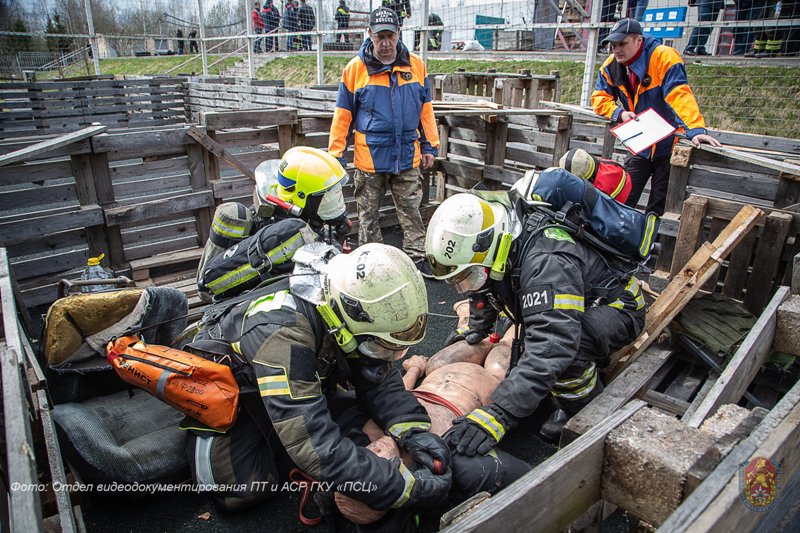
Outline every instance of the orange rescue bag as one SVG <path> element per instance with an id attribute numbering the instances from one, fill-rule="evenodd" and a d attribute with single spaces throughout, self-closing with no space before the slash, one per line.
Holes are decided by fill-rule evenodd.
<path id="1" fill-rule="evenodd" d="M 107 358 L 122 380 L 143 389 L 176 409 L 218 431 L 225 431 L 231 427 L 236 419 L 239 396 L 239 388 L 230 367 L 187 352 L 163 346 L 146 344 L 133 334 L 114 339 L 107 346 Z"/>

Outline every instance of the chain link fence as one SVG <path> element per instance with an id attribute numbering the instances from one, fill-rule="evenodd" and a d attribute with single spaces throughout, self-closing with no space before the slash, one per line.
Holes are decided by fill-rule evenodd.
<path id="1" fill-rule="evenodd" d="M 645 32 L 684 54 L 690 82 L 710 127 L 754 133 L 800 137 L 800 0 L 690 0 L 575 0 L 501 0 L 492 4 L 476 0 L 264 0 L 196 0 L 176 5 L 163 0 L 48 0 L 35 12 L 25 11 L 26 2 L 0 1 L 0 77 L 7 79 L 75 77 L 114 73 L 107 60 L 142 57 L 187 56 L 165 64 L 151 62 L 156 74 L 193 73 L 212 74 L 221 72 L 220 66 L 240 61 L 240 67 L 228 74 L 255 77 L 260 66 L 276 57 L 285 58 L 288 53 L 316 56 L 316 72 L 307 67 L 308 84 L 322 85 L 337 77 L 339 72 L 326 72 L 323 55 L 354 56 L 365 37 L 369 12 L 383 4 L 399 13 L 402 23 L 402 40 L 426 59 L 432 73 L 456 70 L 456 65 L 479 71 L 491 67 L 500 72 L 515 72 L 519 67 L 543 74 L 557 69 L 562 77 L 562 102 L 587 105 L 601 63 L 608 57 L 602 40 L 615 20 L 628 16 L 640 20 Z"/>

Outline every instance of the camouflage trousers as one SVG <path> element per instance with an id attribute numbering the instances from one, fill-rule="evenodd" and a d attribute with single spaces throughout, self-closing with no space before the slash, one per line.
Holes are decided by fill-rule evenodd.
<path id="1" fill-rule="evenodd" d="M 398 174 L 380 173 L 368 173 L 357 170 L 354 177 L 354 195 L 356 200 L 359 220 L 359 245 L 374 242 L 383 243 L 379 221 L 379 212 L 382 200 L 387 190 L 391 191 L 397 214 L 403 233 L 403 249 L 415 262 L 425 257 L 424 249 L 425 227 L 421 217 L 420 210 L 422 199 L 422 176 L 419 168 L 414 168 Z"/>

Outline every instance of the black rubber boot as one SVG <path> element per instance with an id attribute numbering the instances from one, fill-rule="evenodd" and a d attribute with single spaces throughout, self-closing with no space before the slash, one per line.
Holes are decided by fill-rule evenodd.
<path id="1" fill-rule="evenodd" d="M 596 397 L 601 394 L 604 389 L 602 382 L 598 379 L 596 385 L 588 396 L 579 400 L 565 400 L 562 398 L 552 398 L 559 408 L 551 413 L 540 429 L 539 435 L 545 441 L 553 444 L 558 445 L 560 441 L 562 431 L 569 419 L 576 414 Z"/>
<path id="2" fill-rule="evenodd" d="M 570 418 L 570 417 L 565 410 L 559 408 L 552 412 L 540 429 L 539 436 L 545 441 L 555 445 L 559 444 L 560 439 L 563 428 Z"/>

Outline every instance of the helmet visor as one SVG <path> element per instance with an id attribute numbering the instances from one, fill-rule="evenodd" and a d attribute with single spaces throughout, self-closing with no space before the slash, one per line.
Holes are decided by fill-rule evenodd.
<path id="1" fill-rule="evenodd" d="M 336 184 L 323 193 L 317 212 L 319 219 L 323 221 L 328 221 L 336 219 L 345 213 L 345 203 L 342 191 L 342 187 L 341 182 Z"/>
<path id="2" fill-rule="evenodd" d="M 455 286 L 456 290 L 460 293 L 473 292 L 478 290 L 484 286 L 488 278 L 488 269 L 480 265 L 473 265 L 463 270 L 454 276 L 446 280 L 447 283 Z"/>
<path id="3" fill-rule="evenodd" d="M 408 350 L 408 346 L 395 345 L 377 337 L 370 336 L 360 342 L 357 349 L 359 353 L 368 357 L 381 360 L 390 361 L 398 360 L 404 357 Z"/>
<path id="4" fill-rule="evenodd" d="M 415 344 L 424 338 L 427 324 L 427 313 L 419 315 L 417 319 L 410 327 L 398 332 L 393 332 L 389 334 L 390 337 L 405 344 Z M 378 339 L 378 340 L 387 344 L 392 344 L 384 339 Z"/>
<path id="5" fill-rule="evenodd" d="M 428 255 L 427 258 L 429 263 L 431 267 L 432 272 L 435 277 L 441 279 L 445 278 L 450 275 L 458 269 L 460 265 L 446 265 L 438 262 L 433 255 Z"/>

